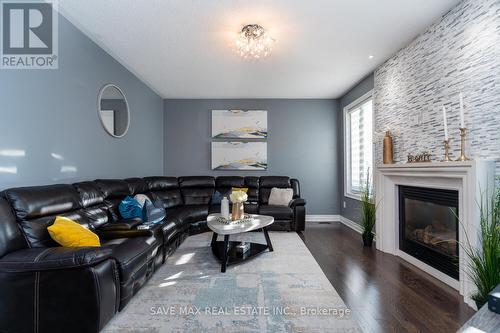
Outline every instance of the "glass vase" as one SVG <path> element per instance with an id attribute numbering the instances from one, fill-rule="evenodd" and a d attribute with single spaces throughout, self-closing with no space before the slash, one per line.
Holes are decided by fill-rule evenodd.
<path id="1" fill-rule="evenodd" d="M 231 218 L 233 221 L 242 219 L 244 216 L 244 206 L 243 202 L 232 203 L 232 214 Z"/>

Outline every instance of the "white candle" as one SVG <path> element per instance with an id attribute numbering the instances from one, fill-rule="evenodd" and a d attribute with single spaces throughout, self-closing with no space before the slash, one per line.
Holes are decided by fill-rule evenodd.
<path id="1" fill-rule="evenodd" d="M 443 109 L 443 114 L 444 130 L 445 140 L 448 140 L 448 133 L 447 120 L 446 109 L 444 105 L 443 104 L 442 111 Z"/>
<path id="2" fill-rule="evenodd" d="M 461 91 L 459 95 L 460 103 L 460 128 L 465 128 L 464 117 L 463 99 L 463 96 Z"/>

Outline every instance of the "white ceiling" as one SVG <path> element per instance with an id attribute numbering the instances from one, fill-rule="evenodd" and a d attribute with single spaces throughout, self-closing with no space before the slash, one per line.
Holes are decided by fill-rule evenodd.
<path id="1" fill-rule="evenodd" d="M 210 0 L 59 0 L 59 7 L 62 14 L 164 98 L 336 98 L 404 46 L 460 1 L 455 0 Z M 258 23 L 265 27 L 276 40 L 274 51 L 270 58 L 254 62 L 239 58 L 232 47 L 236 34 L 242 26 L 251 23 Z"/>

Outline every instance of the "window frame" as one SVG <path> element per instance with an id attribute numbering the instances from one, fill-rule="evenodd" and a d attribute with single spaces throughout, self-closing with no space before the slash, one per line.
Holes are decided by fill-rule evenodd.
<path id="1" fill-rule="evenodd" d="M 350 112 L 360 107 L 369 100 L 372 100 L 372 146 L 372 175 L 374 174 L 374 169 L 375 151 L 373 148 L 373 137 L 375 124 L 373 96 L 373 90 L 371 90 L 360 97 L 343 108 L 343 120 L 344 138 L 343 136 L 344 144 L 344 172 L 343 176 L 344 188 L 344 197 L 350 198 L 356 200 L 361 201 L 361 193 L 352 192 L 350 188 L 349 181 L 351 174 L 350 161 L 351 157 L 349 153 L 350 151 L 350 127 L 347 122 L 349 112 Z M 374 177 L 372 176 L 372 180 Z"/>

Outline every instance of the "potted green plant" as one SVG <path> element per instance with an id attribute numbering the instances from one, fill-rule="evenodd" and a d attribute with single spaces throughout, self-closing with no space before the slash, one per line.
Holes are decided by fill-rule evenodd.
<path id="1" fill-rule="evenodd" d="M 487 302 L 487 294 L 500 283 L 500 190 L 493 197 L 486 200 L 481 199 L 480 208 L 480 221 L 479 242 L 477 247 L 472 247 L 467 236 L 467 243 L 464 249 L 469 259 L 469 266 L 467 272 L 477 288 L 477 292 L 470 297 L 475 301 L 478 310 Z"/>
<path id="2" fill-rule="evenodd" d="M 376 208 L 375 201 L 373 193 L 373 187 L 371 183 L 370 174 L 369 169 L 368 171 L 365 186 L 364 186 L 361 194 L 362 212 L 361 220 L 363 229 L 362 237 L 364 246 L 371 247 L 373 242 L 373 229 L 375 225 L 376 217 Z"/>

